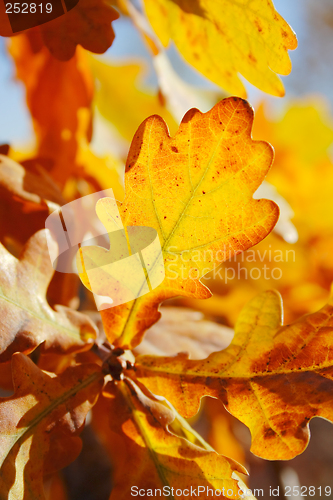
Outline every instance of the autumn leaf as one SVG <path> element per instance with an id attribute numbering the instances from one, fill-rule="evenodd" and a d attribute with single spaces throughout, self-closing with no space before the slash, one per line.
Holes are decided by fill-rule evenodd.
<path id="1" fill-rule="evenodd" d="M 68 61 L 74 56 L 77 46 L 80 45 L 85 49 L 98 54 L 104 53 L 111 45 L 114 39 L 114 32 L 110 23 L 120 16 L 107 0 L 79 0 L 76 6 L 59 17 L 37 27 L 28 30 L 28 35 L 36 36 L 40 38 L 43 44 L 53 56 L 61 61 Z M 0 7 L 0 36 L 12 36 L 13 34 L 3 2 Z"/>
<path id="2" fill-rule="evenodd" d="M 86 364 L 69 368 L 59 376 L 41 371 L 25 354 L 15 353 L 12 359 L 12 371 L 15 392 L 13 396 L 0 399 L 0 497 L 10 500 L 22 499 L 44 499 L 43 486 L 43 476 L 66 466 L 76 458 L 81 449 L 81 441 L 79 435 L 83 427 L 86 415 L 95 402 L 102 385 L 103 377 L 98 366 Z"/>
<path id="3" fill-rule="evenodd" d="M 129 17 L 137 30 L 150 54 L 158 82 L 158 97 L 160 102 L 166 109 L 170 111 L 177 122 L 181 120 L 185 113 L 191 108 L 196 107 L 204 111 L 208 110 L 221 99 L 226 96 L 219 91 L 202 88 L 185 81 L 174 69 L 162 44 L 150 26 L 148 21 L 143 12 L 138 9 L 130 0 L 115 0 L 115 4 L 122 14 Z M 136 106 L 129 106 L 128 115 L 130 117 L 136 113 L 140 96 L 144 97 L 143 92 L 137 92 Z M 150 114 L 156 113 L 165 118 L 160 111 L 155 110 L 153 111 L 147 111 L 144 118 Z M 112 86 L 116 86 L 112 79 L 107 82 Z M 131 86 L 128 92 L 130 96 L 133 92 L 133 86 Z M 100 106 L 101 113 L 105 112 L 105 106 Z M 132 66 L 123 66 L 125 74 L 128 68 Z M 172 128 L 170 121 L 166 119 L 173 134 Z M 119 119 L 121 116 L 111 113 Z M 143 120 L 139 120 L 136 124 L 135 129 L 139 123 Z M 131 140 L 134 130 L 128 139 Z M 109 95 L 105 93 L 105 97 L 109 99 Z M 143 86 L 141 82 L 140 88 L 143 90 Z M 125 81 L 121 79 L 123 85 Z M 124 104 L 128 104 L 128 100 Z"/>
<path id="4" fill-rule="evenodd" d="M 24 248 L 19 260 L 9 253 L 4 246 L 0 245 L 0 314 L 2 319 L 0 327 L 0 362 L 9 360 L 15 351 L 28 352 L 44 341 L 43 349 L 60 352 L 74 352 L 89 349 L 96 336 L 96 327 L 90 319 L 81 313 L 63 306 L 56 306 L 54 311 L 48 304 L 46 300 L 46 291 L 54 271 L 52 267 L 46 239 L 47 231 L 41 230 L 31 237 Z M 56 245 L 49 232 L 49 243 L 51 247 Z"/>
<path id="5" fill-rule="evenodd" d="M 231 459 L 219 455 L 215 452 L 205 450 L 170 432 L 169 427 L 175 417 L 174 412 L 163 405 L 151 394 L 145 394 L 130 378 L 123 381 L 108 384 L 104 391 L 104 396 L 93 410 L 96 417 L 95 424 L 101 432 L 102 438 L 113 460 L 114 468 L 114 485 L 110 499 L 127 500 L 131 495 L 132 487 L 146 490 L 146 497 L 153 496 L 147 490 L 151 489 L 154 494 L 155 488 L 172 492 L 178 490 L 177 498 L 186 499 L 186 489 L 191 487 L 197 490 L 199 486 L 203 488 L 198 498 L 207 498 L 206 488 L 225 490 L 223 497 L 239 499 L 239 484 L 231 475 L 236 472 L 246 473 L 245 469 L 239 464 Z M 184 495 L 178 492 L 185 489 Z"/>
<path id="6" fill-rule="evenodd" d="M 296 49 L 297 39 L 291 28 L 276 11 L 271 0 L 248 2 L 244 0 L 238 3 L 231 0 L 191 0 L 144 0 L 147 16 L 154 30 L 166 48 L 172 39 L 185 60 L 209 79 L 229 92 L 246 97 L 246 92 L 238 74 L 242 74 L 249 82 L 266 92 L 278 96 L 284 96 L 283 84 L 276 74 L 287 75 L 291 70 L 291 64 L 288 54 L 288 49 Z"/>
<path id="7" fill-rule="evenodd" d="M 75 171 L 78 146 L 78 137 L 79 125 L 78 110 L 85 109 L 89 115 L 84 133 L 89 141 L 91 137 L 91 106 L 94 88 L 93 78 L 90 72 L 86 55 L 83 50 L 77 50 L 75 55 L 69 62 L 62 62 L 55 59 L 43 45 L 39 33 L 30 31 L 26 34 L 22 34 L 13 38 L 10 44 L 10 53 L 15 60 L 17 78 L 23 81 L 26 89 L 27 104 L 32 117 L 37 141 L 37 157 L 52 159 L 53 164 L 49 172 L 59 185 L 63 186 L 70 175 Z"/>
<path id="8" fill-rule="evenodd" d="M 150 390 L 167 398 L 183 416 L 188 417 L 198 412 L 201 397 L 206 395 L 219 398 L 230 412 L 250 428 L 252 439 L 251 451 L 262 458 L 278 460 L 290 459 L 303 452 L 309 441 L 309 422 L 315 415 L 333 421 L 332 390 L 332 375 L 331 334 L 333 327 L 333 302 L 332 295 L 327 305 L 317 312 L 304 317 L 294 323 L 281 327 L 282 317 L 281 298 L 278 292 L 268 291 L 254 298 L 242 311 L 235 328 L 235 337 L 227 349 L 212 354 L 203 361 L 189 360 L 185 354 L 171 358 L 147 356 L 139 357 L 136 362 L 137 376 Z"/>
<path id="9" fill-rule="evenodd" d="M 118 12 L 111 6 L 109 0 L 80 0 L 77 5 L 64 16 L 56 19 L 40 27 L 43 40 L 53 56 L 62 61 L 67 61 L 73 57 L 77 45 L 81 45 L 85 49 L 98 54 L 102 54 L 111 46 L 115 36 L 111 25 L 119 16 Z"/>
<path id="10" fill-rule="evenodd" d="M 157 231 L 164 256 L 165 278 L 162 284 L 149 293 L 127 303 L 101 311 L 106 335 L 111 343 L 124 348 L 132 348 L 139 344 L 145 330 L 159 319 L 158 304 L 164 300 L 179 295 L 205 299 L 211 295 L 209 290 L 200 282 L 200 278 L 228 258 L 254 245 L 267 236 L 274 226 L 278 217 L 278 206 L 267 200 L 253 200 L 252 195 L 259 186 L 270 167 L 273 157 L 272 149 L 267 143 L 251 141 L 251 130 L 253 119 L 253 109 L 244 101 L 235 97 L 223 100 L 207 113 L 203 114 L 196 110 L 190 110 L 185 116 L 176 135 L 170 138 L 165 122 L 159 116 L 152 116 L 143 122 L 134 137 L 127 160 L 125 185 L 126 197 L 119 209 L 123 226 L 145 226 L 153 228 Z M 100 290 L 93 292 L 104 296 L 109 295 L 115 302 L 118 298 L 110 285 L 108 293 L 108 278 L 103 268 L 106 253 L 105 249 L 94 247 L 82 247 L 77 269 L 85 261 L 100 271 Z M 105 197 L 97 203 L 96 212 L 108 232 L 115 230 L 109 212 L 115 201 Z M 80 277 L 88 289 L 90 285 L 85 273 L 81 272 Z M 149 272 L 154 273 L 154 265 Z"/>

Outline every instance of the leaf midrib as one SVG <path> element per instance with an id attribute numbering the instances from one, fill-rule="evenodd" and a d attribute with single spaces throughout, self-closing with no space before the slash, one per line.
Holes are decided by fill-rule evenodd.
<path id="1" fill-rule="evenodd" d="M 178 227 L 188 208 L 194 197 L 196 192 L 199 188 L 203 181 L 217 153 L 217 151 L 225 135 L 227 129 L 235 113 L 238 108 L 238 105 L 233 111 L 221 134 L 221 135 L 215 146 L 214 150 L 209 160 L 206 168 L 201 178 L 196 187 L 192 192 L 178 220 L 173 229 L 164 243 L 162 247 L 162 252 L 165 251 L 166 246 L 168 245 L 174 233 Z M 130 319 L 139 299 L 135 299 L 131 307 L 127 316 L 126 321 L 123 328 L 121 334 L 117 337 L 119 338 L 123 337 Z M 150 182 L 150 174 L 149 170 L 150 162 L 150 156 L 147 165 L 149 180 Z M 158 223 L 160 226 L 159 220 L 154 203 L 153 203 L 155 212 Z M 148 152 L 149 148 L 150 141 L 148 141 Z M 152 268 L 155 266 L 156 260 Z M 139 292 L 141 291 L 142 287 Z M 150 133 L 149 136 L 150 139 Z M 192 188 L 192 182 L 191 185 Z"/>

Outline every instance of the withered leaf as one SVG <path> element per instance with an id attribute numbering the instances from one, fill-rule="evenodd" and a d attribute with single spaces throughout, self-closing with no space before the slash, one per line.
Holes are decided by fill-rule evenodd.
<path id="1" fill-rule="evenodd" d="M 56 306 L 54 311 L 48 304 L 46 300 L 46 290 L 54 273 L 49 255 L 46 237 L 47 230 L 41 230 L 31 237 L 24 248 L 21 256 L 18 260 L 6 250 L 4 246 L 0 244 L 0 313 L 1 317 L 0 332 L 0 361 L 7 361 L 15 351 L 28 352 L 44 341 L 43 351 L 74 352 L 89 349 L 96 336 L 97 329 L 92 321 L 81 313 L 63 306 Z M 49 245 L 57 245 L 50 237 Z"/>
<path id="2" fill-rule="evenodd" d="M 263 91 L 279 96 L 284 95 L 284 87 L 276 72 L 285 75 L 291 72 L 291 64 L 288 54 L 288 49 L 296 49 L 297 39 L 291 28 L 275 9 L 272 0 L 232 1 L 234 0 L 144 0 L 147 15 L 155 32 L 165 47 L 172 40 L 186 60 L 199 71 L 229 92 L 242 96 L 246 95 L 244 87 L 239 77 L 239 73 Z"/>
<path id="3" fill-rule="evenodd" d="M 81 365 L 69 368 L 59 376 L 41 371 L 25 354 L 15 353 L 12 359 L 12 370 L 15 393 L 10 398 L 0 398 L 0 497 L 9 500 L 25 499 L 27 500 L 44 499 L 43 486 L 43 476 L 51 473 L 67 465 L 75 459 L 81 450 L 81 439 L 78 437 L 83 427 L 86 415 L 96 401 L 103 382 L 103 376 L 98 366 L 89 364 Z"/>
<path id="4" fill-rule="evenodd" d="M 212 354 L 203 361 L 188 360 L 185 354 L 173 358 L 146 356 L 137 358 L 137 376 L 156 394 L 163 394 L 183 416 L 188 417 L 195 414 L 199 408 L 201 397 L 207 395 L 221 399 L 228 411 L 248 426 L 252 435 L 252 453 L 267 459 L 290 459 L 303 452 L 309 440 L 309 422 L 315 415 L 333 421 L 332 379 L 333 375 L 332 339 L 333 321 L 333 304 L 332 295 L 327 305 L 317 312 L 306 316 L 289 325 L 281 326 L 281 299 L 278 292 L 268 291 L 256 297 L 243 309 L 235 328 L 235 337 L 227 349 Z"/>

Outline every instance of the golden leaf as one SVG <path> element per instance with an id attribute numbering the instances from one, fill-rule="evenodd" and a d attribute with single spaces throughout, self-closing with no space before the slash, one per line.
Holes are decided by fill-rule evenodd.
<path id="1" fill-rule="evenodd" d="M 211 80 L 229 92 L 246 97 L 246 91 L 237 73 L 240 73 L 251 83 L 264 91 L 277 96 L 284 96 L 284 86 L 276 74 L 288 75 L 291 70 L 291 63 L 288 54 L 288 49 L 296 49 L 297 39 L 291 28 L 276 11 L 271 0 L 262 1 L 260 0 L 236 2 L 232 0 L 144 0 L 147 16 L 153 28 L 165 47 L 172 39 L 185 60 Z"/>
<path id="2" fill-rule="evenodd" d="M 102 385 L 103 377 L 98 366 L 88 364 L 69 368 L 59 376 L 41 371 L 25 354 L 15 353 L 12 359 L 12 370 L 15 394 L 9 398 L 0 398 L 0 497 L 10 500 L 21 498 L 31 499 L 44 498 L 43 487 L 43 476 L 51 473 L 67 465 L 75 459 L 81 450 L 81 440 L 78 436 L 83 427 L 86 415 L 95 402 Z"/>
<path id="3" fill-rule="evenodd" d="M 127 160 L 125 185 L 126 197 L 119 209 L 123 226 L 146 226 L 156 230 L 162 247 L 165 270 L 164 282 L 149 293 L 129 302 L 101 311 L 106 334 L 111 343 L 124 348 L 132 348 L 139 344 L 145 330 L 159 319 L 158 304 L 164 300 L 179 295 L 207 299 L 211 294 L 199 279 L 226 259 L 251 247 L 267 236 L 276 223 L 279 211 L 275 203 L 267 200 L 254 200 L 252 196 L 269 170 L 273 157 L 272 148 L 265 142 L 254 142 L 251 138 L 253 110 L 244 100 L 234 97 L 223 100 L 205 115 L 196 110 L 190 110 L 185 116 L 176 135 L 170 138 L 165 122 L 159 116 L 152 116 L 143 122 L 134 137 Z M 97 294 L 110 297 L 117 304 L 121 303 L 122 291 L 103 267 L 108 258 L 107 250 L 100 247 L 82 247 L 77 266 L 83 266 L 80 276 L 84 284 L 90 289 L 89 279 L 85 270 L 87 266 L 100 272 L 95 281 L 99 284 L 93 291 Z M 114 228 L 111 212 L 114 203 L 113 199 L 103 198 L 97 204 L 96 211 L 106 230 L 112 232 Z M 139 284 L 137 275 L 131 273 L 130 280 L 139 290 L 145 283 Z M 154 276 L 154 264 L 150 269 L 149 277 Z"/>
<path id="4" fill-rule="evenodd" d="M 167 398 L 183 416 L 188 417 L 198 412 L 201 397 L 207 395 L 219 398 L 230 412 L 250 428 L 252 439 L 251 451 L 262 458 L 278 460 L 290 459 L 303 452 L 309 441 L 309 421 L 317 415 L 333 421 L 332 387 L 333 361 L 332 354 L 333 304 L 332 297 L 326 306 L 317 312 L 304 317 L 294 323 L 281 327 L 281 297 L 277 292 L 269 291 L 254 298 L 242 311 L 235 328 L 235 337 L 227 349 L 212 354 L 204 361 L 189 360 L 185 354 L 171 358 L 147 356 L 139 357 L 136 362 L 137 376 L 150 390 Z"/>

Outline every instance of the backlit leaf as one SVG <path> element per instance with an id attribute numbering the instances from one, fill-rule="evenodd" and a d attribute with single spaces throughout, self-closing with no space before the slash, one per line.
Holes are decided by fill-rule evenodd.
<path id="1" fill-rule="evenodd" d="M 148 226 L 157 230 L 163 253 L 165 268 L 165 278 L 162 284 L 149 293 L 127 303 L 101 311 L 106 334 L 111 343 L 126 348 L 132 348 L 139 344 L 145 330 L 159 319 L 158 304 L 164 300 L 179 295 L 206 299 L 211 295 L 209 290 L 200 282 L 200 278 L 228 258 L 249 248 L 267 236 L 274 226 L 278 217 L 278 208 L 275 203 L 267 200 L 253 200 L 252 196 L 269 170 L 273 157 L 272 148 L 266 143 L 252 141 L 251 136 L 253 109 L 243 100 L 235 97 L 223 100 L 207 113 L 203 114 L 196 110 L 190 110 L 185 116 L 176 135 L 170 138 L 165 122 L 159 116 L 153 116 L 144 121 L 135 134 L 127 160 L 125 180 L 125 201 L 120 207 L 120 215 L 124 226 Z M 94 246 L 81 248 L 81 259 L 91 262 L 95 269 L 100 268 L 100 291 L 93 290 L 100 295 L 108 295 L 114 300 L 118 299 L 111 285 L 108 293 L 108 279 L 102 268 L 106 255 L 105 250 Z M 113 200 L 105 198 L 97 202 L 96 212 L 108 231 L 111 221 L 109 213 Z M 81 279 L 89 289 L 90 284 L 86 274 L 81 273 Z M 132 273 L 131 280 L 137 279 Z"/>
<path id="2" fill-rule="evenodd" d="M 288 49 L 296 49 L 297 41 L 291 28 L 276 11 L 271 0 L 239 1 L 226 0 L 143 0 L 149 21 L 165 47 L 173 40 L 183 57 L 193 66 L 211 80 L 229 92 L 243 96 L 247 95 L 238 75 L 240 73 L 251 83 L 264 91 L 277 96 L 285 95 L 283 85 L 276 73 L 287 75 L 291 70 L 291 64 L 288 54 Z"/>
<path id="3" fill-rule="evenodd" d="M 286 323 L 294 321 L 303 315 L 319 309 L 325 303 L 330 286 L 333 281 L 333 200 L 332 194 L 333 176 L 333 165 L 331 155 L 331 146 L 333 142 L 333 127 L 325 105 L 316 99 L 305 99 L 293 101 L 284 114 L 278 117 L 265 107 L 260 107 L 256 112 L 253 131 L 253 139 L 263 139 L 274 145 L 275 155 L 274 166 L 268 173 L 267 180 L 289 204 L 294 213 L 292 220 L 298 234 L 298 242 L 290 244 L 276 236 L 277 225 L 269 236 L 255 247 L 226 262 L 216 273 L 211 273 L 204 281 L 214 294 L 209 300 L 181 299 L 180 305 L 200 310 L 205 314 L 212 316 L 232 326 L 235 324 L 240 311 L 251 298 L 268 289 L 276 289 L 283 295 L 285 304 L 284 313 Z M 278 223 L 283 222 L 283 207 Z M 261 192 L 261 196 L 270 198 L 270 194 Z M 273 201 L 280 203 L 274 196 Z"/>
<path id="4" fill-rule="evenodd" d="M 189 360 L 186 355 L 170 358 L 146 356 L 137 358 L 137 376 L 156 394 L 163 394 L 183 416 L 190 416 L 198 412 L 201 396 L 208 395 L 221 399 L 227 409 L 250 428 L 252 436 L 252 453 L 267 459 L 290 459 L 304 451 L 309 439 L 309 421 L 317 415 L 333 421 L 332 387 L 333 362 L 332 353 L 333 307 L 332 297 L 326 306 L 317 312 L 304 317 L 294 323 L 281 327 L 281 298 L 277 292 L 268 291 L 256 297 L 243 309 L 235 328 L 235 337 L 227 349 L 212 354 L 204 361 Z"/>

